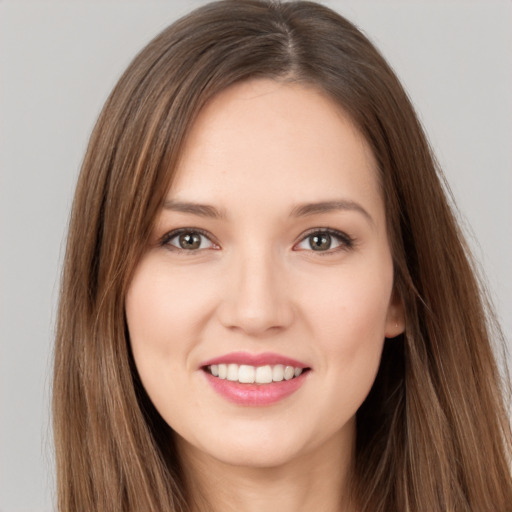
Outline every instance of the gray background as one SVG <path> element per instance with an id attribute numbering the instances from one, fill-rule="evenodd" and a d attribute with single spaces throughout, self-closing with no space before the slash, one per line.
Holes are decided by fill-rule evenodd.
<path id="1" fill-rule="evenodd" d="M 53 478 L 49 413 L 49 396 L 52 336 L 65 232 L 74 185 L 90 131 L 107 94 L 134 54 L 171 21 L 204 1 L 147 2 L 51 1 L 0 1 L 0 353 L 0 512 L 51 511 Z M 418 110 L 459 205 L 462 220 L 477 258 L 482 264 L 508 339 L 512 332 L 512 208 L 511 203 L 512 189 L 512 2 L 482 0 L 451 2 L 410 0 L 406 2 L 324 1 L 358 24 L 379 47 L 401 77 Z"/>

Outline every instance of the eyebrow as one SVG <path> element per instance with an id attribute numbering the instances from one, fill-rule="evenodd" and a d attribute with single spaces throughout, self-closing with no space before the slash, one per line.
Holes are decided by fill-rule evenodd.
<path id="1" fill-rule="evenodd" d="M 194 203 L 188 202 L 183 202 L 171 200 L 166 200 L 164 203 L 164 209 L 185 213 L 193 214 L 198 216 L 219 219 L 223 219 L 227 216 L 224 211 L 219 210 L 213 206 L 205 204 Z"/>
<path id="2" fill-rule="evenodd" d="M 364 216 L 372 226 L 376 226 L 369 212 L 358 203 L 350 200 L 334 200 L 300 204 L 291 209 L 290 217 L 303 217 L 316 214 L 329 213 L 335 211 L 353 211 L 358 212 Z M 220 210 L 211 205 L 189 202 L 166 200 L 164 203 L 164 209 L 183 213 L 187 213 L 203 217 L 218 219 L 225 219 L 227 216 L 224 210 Z"/>
<path id="3" fill-rule="evenodd" d="M 373 227 L 375 223 L 373 219 L 366 209 L 362 207 L 359 203 L 349 200 L 341 200 L 335 200 L 300 204 L 292 209 L 291 216 L 300 217 L 336 211 L 354 211 L 363 215 Z"/>

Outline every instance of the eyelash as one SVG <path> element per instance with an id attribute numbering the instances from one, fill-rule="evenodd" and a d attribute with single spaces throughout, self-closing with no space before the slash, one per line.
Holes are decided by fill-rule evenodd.
<path id="1" fill-rule="evenodd" d="M 174 230 L 164 235 L 160 241 L 160 245 L 165 246 L 169 249 L 176 252 L 191 255 L 199 250 L 205 250 L 203 249 L 192 250 L 190 249 L 184 249 L 170 243 L 171 240 L 178 237 L 183 234 L 198 234 L 204 237 L 208 240 L 215 246 L 217 246 L 216 242 L 213 241 L 212 235 L 205 231 L 199 228 L 194 228 L 182 228 Z"/>
<path id="2" fill-rule="evenodd" d="M 337 240 L 341 244 L 333 249 L 328 249 L 324 251 L 316 251 L 311 248 L 302 250 L 308 250 L 322 256 L 332 254 L 339 251 L 347 251 L 353 249 L 356 240 L 343 232 L 330 228 L 314 228 L 303 234 L 299 241 L 294 244 L 294 247 L 303 242 L 313 235 L 317 234 L 326 234 Z M 164 235 L 160 241 L 160 245 L 166 247 L 174 252 L 183 253 L 191 255 L 203 249 L 184 249 L 169 242 L 183 234 L 198 234 L 206 238 L 214 246 L 218 247 L 211 234 L 199 228 L 190 228 L 182 228 L 174 230 Z"/>
<path id="3" fill-rule="evenodd" d="M 345 233 L 331 228 L 313 228 L 302 235 L 300 240 L 293 247 L 303 242 L 313 235 L 323 234 L 327 234 L 340 242 L 339 246 L 332 249 L 331 248 L 324 251 L 315 251 L 311 248 L 305 250 L 308 250 L 322 256 L 330 255 L 339 251 L 347 251 L 353 249 L 355 244 L 355 239 L 351 237 Z"/>

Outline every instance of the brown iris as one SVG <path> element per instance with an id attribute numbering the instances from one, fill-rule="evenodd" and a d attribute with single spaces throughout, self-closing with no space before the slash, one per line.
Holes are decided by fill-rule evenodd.
<path id="1" fill-rule="evenodd" d="M 309 237 L 309 242 L 312 249 L 316 251 L 324 251 L 329 249 L 331 245 L 331 236 L 327 233 L 321 233 L 319 234 L 314 234 Z"/>
<path id="2" fill-rule="evenodd" d="M 201 244 L 201 236 L 196 233 L 187 232 L 189 233 L 183 233 L 179 235 L 179 245 L 182 249 L 191 250 L 198 249 Z"/>

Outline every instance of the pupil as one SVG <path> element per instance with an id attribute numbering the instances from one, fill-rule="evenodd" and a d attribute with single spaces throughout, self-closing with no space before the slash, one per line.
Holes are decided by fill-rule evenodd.
<path id="1" fill-rule="evenodd" d="M 310 245 L 313 250 L 326 250 L 330 248 L 331 242 L 331 236 L 326 233 L 319 235 L 318 234 L 310 236 Z"/>
<path id="2" fill-rule="evenodd" d="M 190 250 L 191 249 L 196 249 L 200 247 L 201 240 L 199 235 L 195 233 L 184 233 L 179 236 L 179 243 L 181 248 Z"/>

